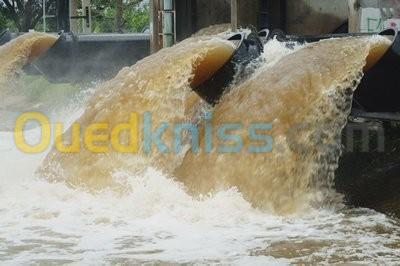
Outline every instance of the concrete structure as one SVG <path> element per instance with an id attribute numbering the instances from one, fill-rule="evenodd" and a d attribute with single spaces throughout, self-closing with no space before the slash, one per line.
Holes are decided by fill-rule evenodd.
<path id="1" fill-rule="evenodd" d="M 350 32 L 378 32 L 386 28 L 395 28 L 400 29 L 400 0 L 349 0 L 349 9 L 350 13 L 349 18 L 349 28 Z"/>
<path id="2" fill-rule="evenodd" d="M 80 16 L 77 15 L 77 10 L 78 6 L 77 4 L 78 0 L 70 0 L 69 10 L 70 20 L 70 30 L 71 32 L 80 33 L 78 32 L 87 33 L 91 33 L 92 29 L 91 3 L 91 0 L 80 0 L 81 2 L 81 7 L 83 14 Z M 82 20 L 83 22 L 81 23 L 82 27 L 83 28 L 79 29 L 77 20 Z"/>
<path id="3" fill-rule="evenodd" d="M 348 21 L 348 5 L 347 0 L 287 0 L 286 19 L 286 31 L 291 34 L 316 34 L 329 33 L 333 32 Z"/>
<path id="4" fill-rule="evenodd" d="M 348 5 L 347 0 L 174 0 L 174 8 L 176 16 L 176 39 L 179 41 L 190 36 L 199 30 L 206 27 L 217 24 L 230 24 L 232 29 L 245 28 L 250 27 L 258 29 L 262 28 L 281 29 L 291 34 L 319 34 L 332 32 L 347 22 L 348 18 Z M 151 0 L 152 17 L 151 21 L 153 32 L 153 52 L 162 47 L 159 35 L 162 28 L 159 12 L 161 7 L 160 0 Z"/>

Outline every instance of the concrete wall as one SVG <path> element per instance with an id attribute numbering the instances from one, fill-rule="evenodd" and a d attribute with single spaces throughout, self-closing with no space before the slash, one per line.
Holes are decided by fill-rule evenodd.
<path id="1" fill-rule="evenodd" d="M 285 0 L 254 0 L 176 0 L 177 24 L 177 37 L 178 41 L 188 37 L 197 31 L 210 25 L 230 23 L 235 28 L 252 26 L 259 27 L 261 20 L 268 24 L 271 29 L 280 28 L 291 34 L 315 34 L 330 33 L 347 21 L 348 17 L 348 0 Z M 261 7 L 268 4 L 268 19 L 262 19 Z"/>
<path id="2" fill-rule="evenodd" d="M 260 0 L 231 0 L 231 22 L 232 28 L 245 28 L 251 26 L 258 27 L 258 14 L 260 7 Z"/>
<path id="3" fill-rule="evenodd" d="M 286 25 L 286 32 L 293 34 L 315 34 L 328 33 L 333 31 L 347 21 L 348 17 L 348 0 L 287 0 Z"/>
<path id="4" fill-rule="evenodd" d="M 395 28 L 400 29 L 400 0 L 349 0 L 349 7 L 351 14 L 349 21 L 350 23 L 350 32 L 378 32 L 384 29 L 389 28 Z"/>
<path id="5" fill-rule="evenodd" d="M 230 23 L 231 18 L 230 9 L 230 0 L 176 0 L 177 38 L 178 42 L 179 41 L 190 36 L 194 33 L 203 28 L 210 26 L 210 25 Z"/>
<path id="6" fill-rule="evenodd" d="M 199 30 L 203 28 L 214 24 L 218 24 L 229 23 L 231 18 L 230 15 L 230 0 L 196 0 L 197 5 L 196 9 L 197 13 L 197 17 L 196 30 Z"/>
<path id="7" fill-rule="evenodd" d="M 176 0 L 176 25 L 177 37 L 177 41 L 180 41 L 190 36 L 196 29 L 196 18 L 195 20 L 196 12 L 196 1 L 194 0 Z"/>
<path id="8" fill-rule="evenodd" d="M 348 21 L 349 13 L 350 1 L 358 2 L 362 1 L 367 2 L 387 1 L 396 3 L 400 0 L 176 0 L 176 26 L 177 42 L 191 36 L 194 33 L 206 27 L 217 24 L 231 24 L 232 28 L 236 28 L 254 26 L 255 28 L 266 27 L 270 29 L 281 29 L 285 31 L 289 34 L 296 34 L 303 35 L 307 34 L 314 35 L 333 32 Z M 152 18 L 152 26 L 157 24 L 158 11 L 154 10 Z M 153 30 L 154 34 L 153 40 L 157 40 L 159 34 Z M 159 50 L 153 44 L 153 51 Z M 151 0 L 152 3 L 159 2 L 156 0 Z M 353 24 L 351 18 L 349 24 Z M 157 30 L 156 26 L 151 29 Z"/>

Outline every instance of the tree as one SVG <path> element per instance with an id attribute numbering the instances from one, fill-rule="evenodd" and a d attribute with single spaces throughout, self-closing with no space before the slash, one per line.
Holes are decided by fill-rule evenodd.
<path id="1" fill-rule="evenodd" d="M 39 0 L 0 0 L 0 11 L 3 16 L 7 19 L 13 22 L 15 26 L 19 31 L 26 32 L 30 30 L 30 29 L 34 29 L 43 17 L 43 1 Z M 55 1 L 49 0 L 45 0 L 46 10 L 54 10 L 55 6 Z"/>
<path id="2" fill-rule="evenodd" d="M 93 32 L 141 32 L 149 27 L 149 23 L 150 19 L 149 14 L 148 1 L 144 0 L 92 0 L 92 12 Z"/>
<path id="3" fill-rule="evenodd" d="M 150 18 L 149 11 L 149 5 L 145 5 L 141 7 L 135 10 L 136 9 L 131 9 L 125 10 L 124 15 L 124 21 L 126 22 L 126 26 L 125 27 L 127 31 L 132 32 L 142 32 L 149 29 Z"/>
<path id="4" fill-rule="evenodd" d="M 96 32 L 141 32 L 149 27 L 149 15 L 148 0 L 91 0 L 92 10 L 92 21 L 93 25 L 92 30 Z M 11 30 L 17 30 L 22 32 L 26 32 L 31 29 L 39 30 L 43 30 L 42 18 L 43 20 L 43 11 L 42 0 L 0 0 L 0 28 L 5 28 L 14 25 Z M 56 15 L 57 0 L 45 0 L 46 12 L 48 14 Z M 58 31 L 57 24 L 57 20 L 53 19 L 46 19 L 46 31 Z M 76 2 L 78 10 L 80 7 L 80 0 L 70 0 Z M 76 15 L 84 15 L 82 10 Z M 81 21 L 77 21 L 77 24 L 84 23 Z"/>
<path id="5" fill-rule="evenodd" d="M 6 29 L 8 25 L 8 21 L 6 17 L 2 14 L 0 12 L 0 32 L 4 29 Z"/>

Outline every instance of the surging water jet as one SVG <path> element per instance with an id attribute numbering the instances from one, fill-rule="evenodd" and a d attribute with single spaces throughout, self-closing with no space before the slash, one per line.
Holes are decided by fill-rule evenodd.
<path id="1" fill-rule="evenodd" d="M 110 130 L 118 124 L 127 123 L 131 113 L 136 112 L 140 118 L 145 113 L 151 113 L 154 126 L 165 122 L 170 124 L 197 120 L 199 107 L 203 105 L 201 99 L 192 89 L 207 80 L 231 58 L 237 47 L 234 45 L 242 44 L 242 35 L 233 42 L 220 37 L 197 37 L 186 40 L 171 48 L 165 49 L 142 60 L 132 67 L 123 69 L 115 78 L 103 84 L 91 101 L 85 112 L 77 122 L 83 129 L 95 123 L 105 123 L 109 126 L 103 133 L 110 136 Z M 123 184 L 119 184 L 111 177 L 117 169 L 140 172 L 151 166 L 159 169 L 170 175 L 180 163 L 184 154 L 169 154 L 154 150 L 147 154 L 143 152 L 143 143 L 139 143 L 138 154 L 125 154 L 113 152 L 102 154 L 94 154 L 83 148 L 79 153 L 68 154 L 59 152 L 55 149 L 49 154 L 41 170 L 42 175 L 50 180 L 63 181 L 73 186 L 83 186 L 93 189 L 115 188 L 119 190 L 129 189 Z M 168 132 L 162 137 L 169 146 L 173 143 L 173 132 Z M 141 123 L 139 127 L 138 139 L 143 139 L 143 126 Z M 71 140 L 71 129 L 64 136 L 67 143 Z M 129 136 L 124 135 L 125 143 L 129 141 Z"/>
<path id="2" fill-rule="evenodd" d="M 110 135 L 112 127 L 120 123 L 126 123 L 130 113 L 152 112 L 155 125 L 164 122 L 175 123 L 199 120 L 199 112 L 204 104 L 200 97 L 214 105 L 211 124 L 215 126 L 240 121 L 246 129 L 252 122 L 271 122 L 273 127 L 270 133 L 274 136 L 275 147 L 271 154 L 250 154 L 245 151 L 234 154 L 222 154 L 217 152 L 193 154 L 185 151 L 178 155 L 160 153 L 156 151 L 149 154 L 122 154 L 118 153 L 94 154 L 83 149 L 78 153 L 70 154 L 60 153 L 55 149 L 49 154 L 41 170 L 41 175 L 52 181 L 61 181 L 73 186 L 82 186 L 93 190 L 112 188 L 123 191 L 130 189 L 120 180 L 116 181 L 113 176 L 116 171 L 123 170 L 139 173 L 149 166 L 157 168 L 183 182 L 194 194 L 207 193 L 223 188 L 235 186 L 256 206 L 277 213 L 290 213 L 309 207 L 311 203 L 330 197 L 333 175 L 340 153 L 340 135 L 351 109 L 351 96 L 361 79 L 363 72 L 374 68 L 367 63 L 373 58 L 378 62 L 390 44 L 386 39 L 362 36 L 350 38 L 328 39 L 309 45 L 283 58 L 272 67 L 261 63 L 255 74 L 241 84 L 231 85 L 230 93 L 226 93 L 235 73 L 240 73 L 241 61 L 235 59 L 234 50 L 241 46 L 248 55 L 243 62 L 248 63 L 257 57 L 260 46 L 257 38 L 245 40 L 240 34 L 232 37 L 229 41 L 215 37 L 205 37 L 193 38 L 141 61 L 130 68 L 123 69 L 115 78 L 103 84 L 78 122 L 84 129 L 95 123 L 109 124 L 104 135 Z M 246 147 L 253 142 L 241 129 L 234 133 L 241 135 Z M 71 141 L 73 130 L 69 129 L 63 138 L 66 143 Z M 170 142 L 174 138 L 170 132 L 163 136 Z M 128 142 L 129 136 L 123 135 L 123 142 Z M 204 146 L 203 138 L 200 147 Z"/>
<path id="3" fill-rule="evenodd" d="M 196 154 L 188 153 L 184 161 L 174 174 L 196 193 L 205 193 L 222 188 L 235 186 L 256 206 L 280 213 L 289 213 L 307 207 L 309 203 L 336 197 L 333 188 L 334 171 L 337 169 L 341 148 L 340 136 L 352 107 L 352 95 L 362 78 L 363 72 L 373 67 L 368 66 L 380 59 L 390 46 L 390 41 L 383 37 L 360 37 L 329 39 L 308 45 L 289 56 L 285 57 L 272 68 L 264 67 L 247 82 L 222 97 L 221 102 L 215 109 L 212 124 L 231 123 L 238 121 L 244 124 L 244 128 L 254 121 L 272 121 L 273 128 L 270 134 L 274 136 L 275 144 L 274 152 L 267 154 L 250 154 L 245 152 L 234 154 L 222 154 L 215 151 L 208 154 L 204 152 Z M 238 130 L 234 133 L 244 137 L 246 145 L 250 142 L 243 131 Z"/>
<path id="4" fill-rule="evenodd" d="M 400 166 L 398 162 L 399 155 L 397 151 L 399 131 L 396 125 L 400 120 L 398 99 L 399 95 L 398 85 L 400 81 L 398 74 L 400 70 L 400 37 L 396 29 L 388 29 L 378 34 L 385 37 L 390 41 L 372 47 L 364 70 L 364 76 L 354 94 L 351 114 L 349 118 L 349 122 L 343 131 L 342 138 L 344 146 L 344 151 L 339 162 L 339 166 L 335 174 L 335 188 L 345 196 L 345 202 L 351 206 L 371 208 L 390 215 L 400 216 L 400 212 L 398 207 L 399 197 L 398 188 L 400 184 L 399 173 Z M 280 32 L 276 32 L 271 35 L 282 41 L 295 42 L 315 42 L 322 39 L 344 37 L 348 35 L 302 36 L 286 36 Z M 360 37 L 366 37 L 370 34 L 351 34 Z"/>
<path id="5" fill-rule="evenodd" d="M 377 34 L 380 36 L 385 36 L 389 41 L 384 44 L 372 47 L 368 57 L 366 65 L 363 70 L 365 74 L 355 93 L 355 107 L 358 111 L 362 110 L 370 112 L 397 112 L 400 108 L 396 100 L 399 95 L 397 88 L 398 79 L 396 77 L 400 67 L 399 59 L 400 55 L 400 37 L 396 29 L 388 29 Z M 311 43 L 334 38 L 358 37 L 361 38 L 375 36 L 368 33 L 338 34 L 332 34 L 316 36 L 300 36 L 286 35 L 280 31 L 274 31 L 267 37 L 270 39 L 275 38 L 281 42 L 290 43 Z"/>
<path id="6" fill-rule="evenodd" d="M 62 32 L 58 34 L 45 34 L 52 37 L 58 39 L 53 43 L 39 56 L 24 64 L 24 72 L 30 75 L 42 75 L 48 80 L 53 83 L 84 83 L 93 81 L 106 80 L 113 77 L 124 67 L 130 66 L 146 56 L 150 54 L 150 34 L 82 34 L 64 33 Z M 22 42 L 27 34 L 21 34 L 11 33 L 6 30 L 0 34 L 0 45 L 6 44 L 14 39 L 16 39 Z M 41 33 L 32 33 L 37 35 Z"/>
<path id="7" fill-rule="evenodd" d="M 57 37 L 49 34 L 40 33 L 32 32 L 23 35 L 16 39 L 12 40 L 4 45 L 0 46 L 0 85 L 5 84 L 3 83 L 12 78 L 15 74 L 18 71 L 27 64 L 31 63 L 33 61 L 39 57 L 54 45 L 57 41 Z"/>

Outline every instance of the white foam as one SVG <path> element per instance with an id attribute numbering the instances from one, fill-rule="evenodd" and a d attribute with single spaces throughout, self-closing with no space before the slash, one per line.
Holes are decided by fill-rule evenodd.
<path id="1" fill-rule="evenodd" d="M 187 194 L 183 186 L 171 178 L 150 168 L 141 176 L 122 171 L 116 172 L 114 178 L 127 181 L 132 188 L 132 193 L 119 197 L 108 190 L 94 195 L 81 190 L 75 190 L 59 183 L 50 184 L 34 174 L 45 154 L 31 155 L 23 154 L 14 147 L 12 133 L 0 133 L 0 159 L 1 163 L 0 182 L 0 261 L 12 264 L 24 264 L 46 262 L 75 262 L 80 264 L 158 262 L 217 263 L 239 265 L 279 265 L 291 263 L 331 263 L 350 262 L 392 264 L 398 262 L 399 233 L 400 227 L 398 223 L 384 215 L 368 210 L 343 210 L 332 208 L 319 209 L 300 217 L 279 217 L 256 210 L 234 188 L 196 199 Z M 293 51 L 284 47 L 275 40 L 266 44 L 265 59 L 272 64 Z M 72 108 L 71 115 L 62 114 L 62 120 L 70 124 L 80 113 L 79 108 Z M 32 138 L 38 135 L 37 129 L 27 132 L 27 137 Z"/>
<path id="2" fill-rule="evenodd" d="M 316 210 L 302 217 L 277 217 L 253 209 L 240 193 L 233 189 L 195 199 L 188 195 L 180 184 L 151 168 L 143 176 L 136 176 L 121 172 L 115 175 L 128 177 L 128 182 L 133 188 L 132 193 L 121 197 L 107 191 L 95 195 L 82 191 L 71 189 L 62 184 L 50 184 L 28 172 L 35 167 L 28 167 L 25 172 L 3 173 L 0 188 L 0 211 L 2 219 L 0 225 L 0 260 L 21 264 L 32 263 L 45 260 L 59 262 L 64 260 L 90 264 L 103 262 L 116 263 L 123 261 L 132 263 L 153 261 L 206 263 L 217 262 L 242 265 L 247 264 L 284 264 L 292 262 L 319 260 L 327 262 L 336 257 L 344 259 L 349 258 L 361 262 L 395 262 L 397 251 L 394 245 L 391 249 L 390 244 L 399 243 L 398 226 L 392 220 L 381 214 L 366 210 L 360 210 L 352 212 L 332 210 Z M 19 162 L 21 166 L 33 165 L 40 162 L 40 156 L 36 157 L 23 156 Z M 318 249 L 309 251 L 308 242 L 317 243 Z M 289 257 L 279 257 L 276 248 Z M 2 160 L 15 153 L 1 154 Z M 288 255 L 297 252 L 298 256 L 292 257 Z M 382 228 L 379 234 L 376 228 Z"/>

